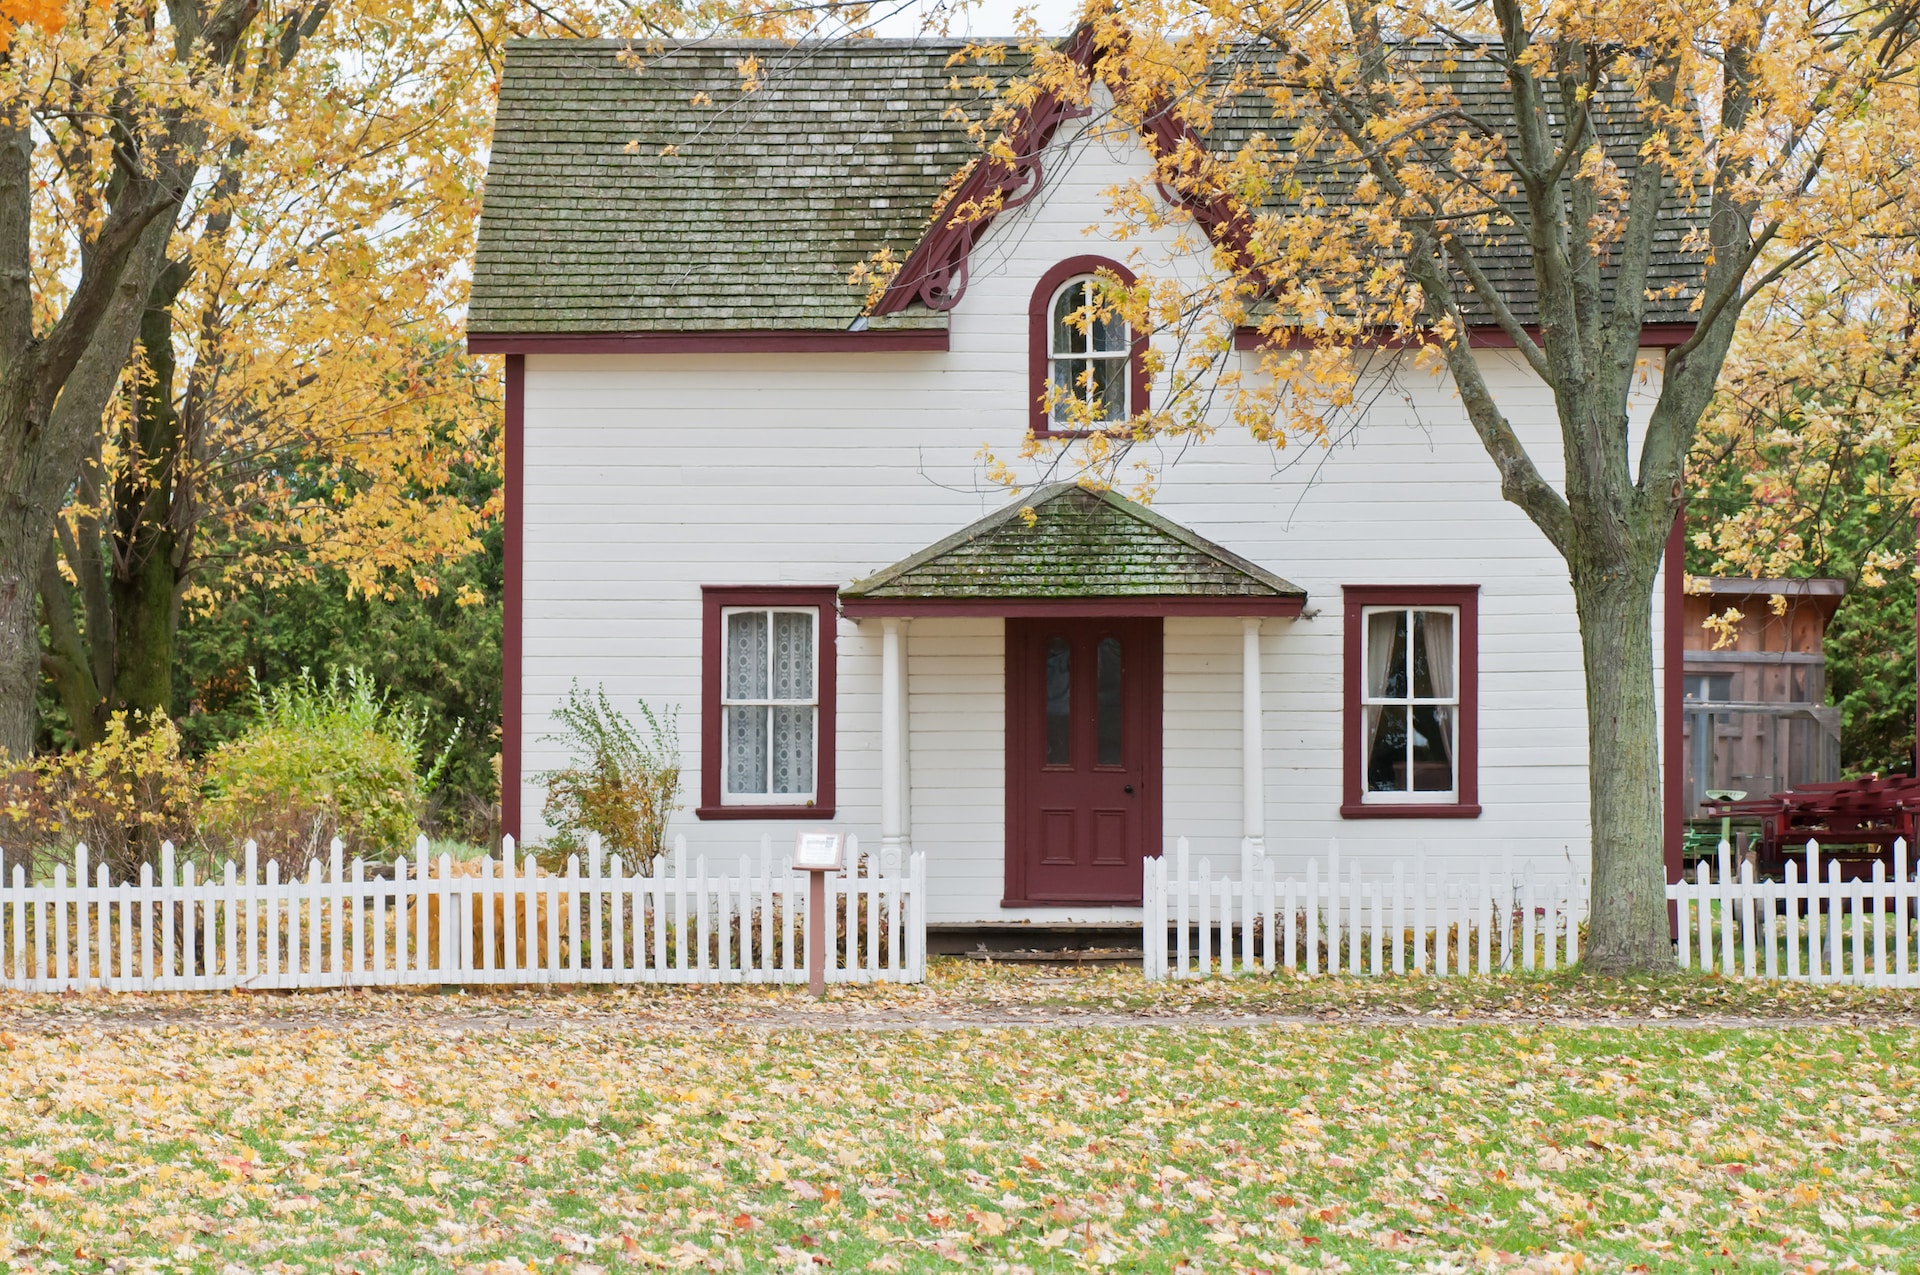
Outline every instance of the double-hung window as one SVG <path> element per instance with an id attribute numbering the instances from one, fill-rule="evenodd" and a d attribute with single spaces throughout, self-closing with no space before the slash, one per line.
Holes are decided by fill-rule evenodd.
<path id="1" fill-rule="evenodd" d="M 1456 801 L 1458 792 L 1458 609 L 1367 607 L 1363 613 L 1366 647 L 1366 683 L 1363 694 L 1366 769 L 1365 792 L 1368 801 Z"/>
<path id="2" fill-rule="evenodd" d="M 1347 816 L 1477 816 L 1477 589 L 1470 586 L 1348 586 L 1345 591 L 1346 739 L 1342 813 Z"/>
<path id="3" fill-rule="evenodd" d="M 799 804 L 813 801 L 815 794 L 818 713 L 816 644 L 817 609 L 729 608 L 724 613 L 726 662 L 723 695 L 726 800 L 748 804 Z"/>
<path id="4" fill-rule="evenodd" d="M 833 592 L 826 589 L 771 586 L 765 588 L 711 587 L 705 590 L 706 634 L 703 679 L 701 818 L 829 817 L 833 798 Z"/>

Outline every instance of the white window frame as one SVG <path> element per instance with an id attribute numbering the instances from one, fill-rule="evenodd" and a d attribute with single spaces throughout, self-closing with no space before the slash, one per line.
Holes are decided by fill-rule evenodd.
<path id="1" fill-rule="evenodd" d="M 1060 361 L 1074 360 L 1083 372 L 1086 361 L 1116 362 L 1120 367 L 1121 400 L 1118 415 L 1090 423 L 1104 427 L 1117 426 L 1129 420 L 1132 414 L 1131 394 L 1133 375 L 1131 363 L 1134 343 L 1131 327 L 1122 318 L 1123 339 L 1121 351 L 1091 352 L 1062 351 L 1055 348 L 1055 314 L 1063 295 L 1070 289 L 1084 285 L 1096 291 L 1101 283 L 1096 275 L 1089 273 L 1075 276 L 1061 283 L 1049 299 L 1045 315 L 1047 351 L 1047 389 L 1050 394 L 1057 384 L 1056 366 Z M 1054 414 L 1059 400 L 1055 400 L 1055 406 L 1048 409 L 1048 429 L 1053 430 L 1071 430 L 1078 427 L 1079 421 L 1057 419 Z M 1090 404 L 1092 387 L 1079 387 L 1077 374 L 1070 380 L 1076 400 Z M 1091 347 L 1093 335 L 1091 325 L 1083 334 Z"/>
<path id="2" fill-rule="evenodd" d="M 1456 605 L 1380 604 L 1361 608 L 1361 680 L 1359 700 L 1362 714 L 1362 747 L 1358 758 L 1361 799 L 1364 804 L 1393 805 L 1438 805 L 1459 803 L 1461 757 L 1459 743 L 1461 726 L 1460 673 L 1462 608 Z M 1364 713 L 1368 705 L 1388 707 L 1446 706 L 1453 709 L 1448 753 L 1453 779 L 1448 790 L 1373 791 L 1366 780 L 1372 749 L 1365 737 Z M 1410 692 L 1413 686 L 1413 612 L 1447 613 L 1453 617 L 1453 671 L 1451 681 L 1455 693 L 1450 697 L 1420 697 L 1394 698 L 1372 696 L 1368 693 L 1369 675 L 1365 655 L 1373 615 L 1402 613 L 1408 615 L 1406 684 Z M 1408 782 L 1413 781 L 1412 736 L 1408 733 Z"/>
<path id="3" fill-rule="evenodd" d="M 719 690 L 720 704 L 720 798 L 722 806 L 759 806 L 784 807 L 816 805 L 819 796 L 821 703 L 820 698 L 820 608 L 807 606 L 745 605 L 721 607 Z M 732 733 L 727 726 L 728 709 L 732 707 L 813 707 L 811 738 L 813 786 L 808 792 L 736 793 L 730 790 Z M 743 614 L 768 615 L 769 661 L 772 657 L 772 616 L 779 613 L 802 614 L 810 618 L 811 699 L 736 699 L 728 697 L 727 682 L 731 617 Z M 771 788 L 773 733 L 770 723 L 767 735 L 767 774 Z M 769 691 L 773 683 L 771 665 L 768 680 Z"/>

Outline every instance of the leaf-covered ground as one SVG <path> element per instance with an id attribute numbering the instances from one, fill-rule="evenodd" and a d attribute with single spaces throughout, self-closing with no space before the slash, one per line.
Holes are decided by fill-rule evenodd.
<path id="1" fill-rule="evenodd" d="M 1142 993 L 1137 972 L 1053 975 L 942 966 L 928 988 L 842 991 L 821 1007 L 786 989 L 426 996 L 12 998 L 0 1003 L 0 1263 L 15 1271 L 572 1269 L 1152 1271 L 1417 1270 L 1915 1270 L 1920 1235 L 1920 1039 L 1904 997 L 1830 992 L 1784 1006 L 1801 1026 L 1607 1026 L 1608 1013 L 1762 1016 L 1779 1004 L 1697 980 L 1641 988 L 1576 979 L 1405 984 L 1383 1002 L 1375 985 L 1254 983 Z M 1339 1015 L 1341 1003 L 1381 1022 L 1190 1026 L 1229 1013 Z M 1490 1021 L 1544 998 L 1569 1024 Z"/>

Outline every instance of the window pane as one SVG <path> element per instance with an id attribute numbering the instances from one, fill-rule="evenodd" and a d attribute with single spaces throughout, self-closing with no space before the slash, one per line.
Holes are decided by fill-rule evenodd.
<path id="1" fill-rule="evenodd" d="M 1367 696 L 1374 698 L 1404 698 L 1407 693 L 1406 664 L 1406 611 L 1374 612 L 1368 617 L 1367 642 Z"/>
<path id="2" fill-rule="evenodd" d="M 814 731 L 815 709 L 811 707 L 777 707 L 772 710 L 773 739 L 772 744 L 772 792 L 778 794 L 810 795 L 814 788 Z"/>
<path id="3" fill-rule="evenodd" d="M 727 775 L 727 792 L 735 794 L 763 794 L 767 792 L 768 715 L 770 710 L 764 707 L 730 706 L 724 710 L 728 754 Z"/>
<path id="4" fill-rule="evenodd" d="M 1089 335 L 1073 317 L 1087 305 L 1087 287 L 1085 281 L 1076 281 L 1058 294 L 1054 307 L 1052 323 L 1051 350 L 1055 353 L 1083 353 L 1089 349 Z"/>
<path id="5" fill-rule="evenodd" d="M 1091 362 L 1094 376 L 1092 392 L 1099 405 L 1094 414 L 1096 420 L 1117 421 L 1127 417 L 1127 397 L 1125 380 L 1128 370 L 1128 361 L 1120 359 L 1104 359 Z"/>
<path id="6" fill-rule="evenodd" d="M 1414 616 L 1413 675 L 1414 697 L 1448 699 L 1454 697 L 1454 617 L 1451 612 L 1433 611 L 1415 611 Z"/>
<path id="7" fill-rule="evenodd" d="M 1411 713 L 1413 737 L 1413 791 L 1445 792 L 1454 789 L 1454 777 L 1452 764 L 1454 709 L 1449 706 L 1415 706 Z"/>
<path id="8" fill-rule="evenodd" d="M 1055 637 L 1049 640 L 1046 663 L 1046 764 L 1051 765 L 1071 765 L 1071 647 L 1065 638 Z"/>
<path id="9" fill-rule="evenodd" d="M 773 616 L 773 651 L 772 698 L 779 700 L 809 700 L 813 698 L 813 615 L 802 612 L 775 612 Z"/>
<path id="10" fill-rule="evenodd" d="M 725 697 L 731 700 L 765 699 L 767 695 L 768 649 L 767 612 L 737 612 L 728 616 Z"/>
<path id="11" fill-rule="evenodd" d="M 1074 401 L 1084 398 L 1085 392 L 1081 378 L 1085 371 L 1085 362 L 1066 359 L 1055 359 L 1052 363 L 1052 384 L 1054 388 L 1054 405 L 1051 411 L 1051 420 L 1057 424 L 1071 421 Z"/>
<path id="12" fill-rule="evenodd" d="M 1098 644 L 1096 660 L 1097 764 L 1116 767 L 1122 763 L 1122 648 L 1118 638 L 1106 637 Z"/>
<path id="13" fill-rule="evenodd" d="M 1368 706 L 1366 710 L 1372 735 L 1367 755 L 1366 784 L 1368 792 L 1398 792 L 1407 790 L 1407 733 L 1408 709 L 1401 705 Z"/>
<path id="14" fill-rule="evenodd" d="M 1097 352 L 1119 352 L 1128 350 L 1130 345 L 1128 326 L 1116 311 L 1094 320 L 1091 333 L 1093 350 Z"/>

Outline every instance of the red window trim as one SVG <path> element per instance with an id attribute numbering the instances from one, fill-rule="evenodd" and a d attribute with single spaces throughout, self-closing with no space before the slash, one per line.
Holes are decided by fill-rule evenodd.
<path id="1" fill-rule="evenodd" d="M 1478 585 L 1344 585 L 1343 672 L 1343 767 L 1341 815 L 1346 818 L 1476 818 L 1481 812 L 1477 791 L 1478 641 Z M 1459 674 L 1458 801 L 1414 804 L 1364 802 L 1362 781 L 1363 751 L 1361 694 L 1364 683 L 1362 617 L 1365 606 L 1456 606 L 1459 611 Z"/>
<path id="2" fill-rule="evenodd" d="M 1105 269 L 1129 287 L 1137 281 L 1133 272 L 1116 261 L 1096 255 L 1082 255 L 1063 260 L 1043 274 L 1032 295 L 1029 312 L 1030 354 L 1029 366 L 1030 432 L 1037 438 L 1087 438 L 1093 431 L 1053 430 L 1044 400 L 1050 380 L 1050 306 L 1057 289 L 1075 276 L 1093 274 Z M 1148 340 L 1144 333 L 1135 333 L 1129 364 L 1130 412 L 1136 415 L 1148 408 L 1149 390 L 1145 364 Z"/>
<path id="3" fill-rule="evenodd" d="M 701 801 L 694 813 L 701 820 L 831 819 L 835 815 L 836 668 L 837 590 L 831 586 L 702 586 L 701 747 Z M 755 606 L 810 607 L 819 609 L 817 668 L 819 707 L 816 802 L 808 806 L 724 805 L 722 783 L 721 679 L 724 666 L 722 608 Z"/>

